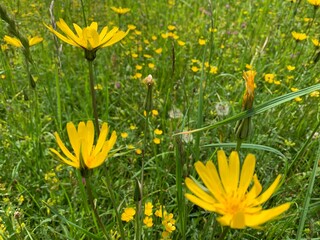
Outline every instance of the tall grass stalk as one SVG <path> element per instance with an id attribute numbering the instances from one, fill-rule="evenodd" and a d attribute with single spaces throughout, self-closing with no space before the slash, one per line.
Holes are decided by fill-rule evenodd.
<path id="1" fill-rule="evenodd" d="M 304 228 L 305 223 L 307 216 L 310 204 L 310 202 L 314 187 L 315 183 L 316 174 L 318 169 L 318 163 L 320 156 L 320 140 L 318 140 L 319 144 L 318 151 L 316 155 L 316 157 L 314 157 L 314 161 L 313 168 L 310 175 L 309 182 L 305 197 L 304 202 L 304 203 L 301 209 L 300 218 L 297 235 L 297 240 L 301 239 Z"/>

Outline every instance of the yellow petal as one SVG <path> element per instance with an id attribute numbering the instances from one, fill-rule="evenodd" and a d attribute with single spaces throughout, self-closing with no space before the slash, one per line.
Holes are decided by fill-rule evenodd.
<path id="1" fill-rule="evenodd" d="M 239 182 L 240 168 L 240 162 L 238 153 L 235 151 L 234 151 L 230 154 L 229 159 L 229 168 L 230 186 L 230 190 L 232 191 L 236 191 L 238 187 Z"/>
<path id="2" fill-rule="evenodd" d="M 4 37 L 4 41 L 8 42 L 7 43 L 12 45 L 16 47 L 21 47 L 23 46 L 20 40 L 16 38 L 5 35 Z"/>
<path id="3" fill-rule="evenodd" d="M 99 42 L 100 44 L 99 37 L 99 36 L 97 32 L 93 29 L 89 28 L 85 28 L 83 31 L 83 40 L 86 44 L 88 50 L 91 50 L 96 48 L 99 47 Z"/>
<path id="4" fill-rule="evenodd" d="M 69 44 L 74 46 L 81 47 L 81 46 L 72 40 L 66 37 L 55 30 L 50 26 L 49 26 L 45 24 L 44 24 L 47 28 L 59 38 L 63 41 Z"/>
<path id="5" fill-rule="evenodd" d="M 93 152 L 93 155 L 95 155 L 99 152 L 100 152 L 105 142 L 106 138 L 106 137 L 109 131 L 108 125 L 107 123 L 103 123 L 102 127 L 101 128 L 99 137 L 97 143 Z"/>
<path id="6" fill-rule="evenodd" d="M 217 153 L 218 163 L 220 178 L 223 186 L 226 192 L 226 193 L 230 192 L 231 180 L 230 176 L 229 167 L 228 163 L 227 158 L 224 151 L 223 150 L 219 150 Z"/>
<path id="7" fill-rule="evenodd" d="M 71 161 L 76 162 L 78 161 L 76 156 L 75 156 L 72 154 L 71 153 L 65 146 L 63 142 L 61 140 L 59 135 L 57 135 L 59 134 L 55 132 L 54 134 L 56 138 L 56 141 L 58 145 L 67 158 L 69 158 Z"/>
<path id="8" fill-rule="evenodd" d="M 105 44 L 101 47 L 105 47 L 115 44 L 115 43 L 120 41 L 128 34 L 129 30 L 126 31 L 128 32 L 119 31 L 111 38 L 113 39 L 109 39 L 111 40 L 105 43 L 107 44 Z"/>
<path id="9" fill-rule="evenodd" d="M 215 211 L 215 206 L 214 208 L 213 204 L 207 202 L 191 194 L 186 193 L 185 196 L 187 199 L 196 205 L 208 211 Z"/>
<path id="10" fill-rule="evenodd" d="M 245 217 L 246 225 L 250 227 L 256 227 L 265 223 L 275 218 L 281 214 L 289 209 L 290 205 L 290 203 L 286 203 L 276 207 L 266 210 L 261 211 L 259 214 L 247 215 L 245 215 Z"/>
<path id="11" fill-rule="evenodd" d="M 104 146 L 103 147 L 102 152 L 109 152 L 113 147 L 117 139 L 117 135 L 115 131 L 113 131 L 109 140 L 105 142 Z"/>
<path id="12" fill-rule="evenodd" d="M 230 214 L 226 214 L 228 215 L 224 215 L 222 216 L 217 218 L 217 221 L 223 226 L 230 226 L 231 221 L 232 217 Z"/>
<path id="13" fill-rule="evenodd" d="M 90 28 L 92 28 L 96 33 L 98 30 L 98 26 L 97 22 L 92 22 L 90 26 Z"/>
<path id="14" fill-rule="evenodd" d="M 73 24 L 74 28 L 77 34 L 80 39 L 84 37 L 83 36 L 82 32 L 83 32 L 82 28 L 78 25 L 74 23 Z"/>
<path id="15" fill-rule="evenodd" d="M 262 186 L 259 181 L 256 174 L 253 177 L 254 184 L 253 185 L 249 192 L 247 193 L 246 198 L 247 196 L 247 201 L 250 201 L 248 202 L 255 200 L 261 192 L 262 190 Z M 257 205 L 257 203 L 252 203 L 255 205 Z"/>
<path id="16" fill-rule="evenodd" d="M 104 44 L 111 39 L 118 30 L 120 28 L 114 27 L 111 31 L 105 34 L 104 34 L 103 38 L 100 38 L 101 45 L 102 44 Z"/>
<path id="17" fill-rule="evenodd" d="M 256 163 L 255 156 L 252 154 L 248 154 L 244 161 L 241 172 L 239 187 L 238 193 L 241 195 L 245 194 L 252 180 L 255 168 L 255 161 Z"/>
<path id="18" fill-rule="evenodd" d="M 100 34 L 99 33 L 100 42 L 103 42 L 104 37 L 105 37 L 108 32 L 108 28 L 106 25 L 102 30 Z"/>
<path id="19" fill-rule="evenodd" d="M 43 42 L 43 38 L 36 36 L 34 38 L 33 36 L 30 40 L 29 38 L 29 46 L 32 46 L 36 44 L 41 42 L 42 40 Z"/>
<path id="20" fill-rule="evenodd" d="M 58 152 L 55 149 L 51 148 L 49 150 L 58 156 L 62 161 L 68 165 L 69 165 L 76 168 L 80 168 L 80 165 L 78 161 L 71 161 L 65 158 Z"/>
<path id="21" fill-rule="evenodd" d="M 230 227 L 236 229 L 242 229 L 246 227 L 245 222 L 245 216 L 243 212 L 236 212 L 233 216 L 231 220 Z"/>
<path id="22" fill-rule="evenodd" d="M 77 159 L 80 159 L 80 142 L 81 144 L 80 139 L 78 135 L 78 133 L 73 123 L 72 122 L 68 122 L 70 123 L 67 123 L 67 131 L 69 139 L 70 142 L 73 149 L 75 156 L 76 154 Z"/>
<path id="23" fill-rule="evenodd" d="M 188 189 L 194 194 L 202 200 L 208 203 L 214 204 L 216 202 L 214 198 L 207 193 L 198 186 L 194 181 L 187 177 L 185 180 L 185 183 Z"/>
<path id="24" fill-rule="evenodd" d="M 277 177 L 267 190 L 262 193 L 257 199 L 258 203 L 256 204 L 261 204 L 267 201 L 275 191 L 280 182 L 281 178 L 281 175 L 278 175 Z"/>
<path id="25" fill-rule="evenodd" d="M 202 162 L 199 161 L 195 163 L 195 167 L 198 174 L 207 188 L 218 201 L 223 201 L 223 197 L 222 194 L 224 194 L 224 191 L 219 177 L 216 169 L 212 161 L 208 161 L 205 167 Z"/>
<path id="26" fill-rule="evenodd" d="M 85 47 L 82 42 L 77 35 L 74 34 L 74 33 L 65 22 L 63 19 L 59 19 L 61 20 L 56 23 L 59 28 L 65 33 L 68 39 L 70 39 L 69 42 L 73 42 L 72 46 L 73 45 L 76 45 L 81 47 Z M 58 32 L 54 31 L 56 32 L 55 34 L 59 37 L 56 33 Z M 73 41 L 70 41 L 71 40 Z"/>

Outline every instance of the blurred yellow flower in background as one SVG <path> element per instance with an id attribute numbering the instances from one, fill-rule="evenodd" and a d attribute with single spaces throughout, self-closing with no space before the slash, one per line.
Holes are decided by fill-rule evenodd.
<path id="1" fill-rule="evenodd" d="M 123 15 L 131 11 L 131 9 L 127 8 L 118 7 L 120 8 L 114 7 L 110 7 L 114 12 L 120 15 Z"/>
<path id="2" fill-rule="evenodd" d="M 307 37 L 308 36 L 304 33 L 299 33 L 294 31 L 291 33 L 293 37 L 296 41 L 301 41 L 306 39 Z"/>
<path id="3" fill-rule="evenodd" d="M 21 42 L 18 38 L 12 37 L 5 35 L 4 38 L 3 38 L 6 43 L 19 48 L 23 46 Z M 38 36 L 34 36 L 36 37 L 28 38 L 28 40 L 29 46 L 33 46 L 43 41 L 43 38 L 42 38 Z"/>

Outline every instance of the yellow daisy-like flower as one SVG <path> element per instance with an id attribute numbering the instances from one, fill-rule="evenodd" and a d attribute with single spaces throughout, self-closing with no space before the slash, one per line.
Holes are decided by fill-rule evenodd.
<path id="1" fill-rule="evenodd" d="M 133 220 L 133 218 L 136 212 L 134 208 L 125 208 L 124 211 L 121 216 L 121 220 L 124 221 L 128 222 L 132 220 Z"/>
<path id="2" fill-rule="evenodd" d="M 199 45 L 203 46 L 204 45 L 206 44 L 206 40 L 201 38 L 198 40 Z"/>
<path id="3" fill-rule="evenodd" d="M 76 34 L 72 31 L 63 19 L 60 19 L 57 23 L 58 28 L 66 35 L 62 34 L 52 28 L 52 26 L 45 25 L 50 31 L 63 41 L 73 46 L 79 47 L 90 52 L 95 53 L 99 49 L 110 46 L 120 41 L 128 34 L 129 30 L 126 32 L 122 31 L 117 27 L 115 27 L 108 32 L 108 28 L 106 25 L 99 34 L 98 31 L 98 22 L 92 22 L 91 25 L 82 29 L 81 27 L 74 23 L 73 24 Z M 92 60 L 95 58 L 93 58 L 88 60 Z"/>
<path id="4" fill-rule="evenodd" d="M 212 161 L 208 161 L 205 166 L 201 161 L 195 162 L 195 168 L 206 188 L 200 185 L 190 178 L 186 178 L 185 183 L 188 188 L 193 194 L 188 193 L 184 194 L 186 198 L 195 204 L 206 210 L 218 213 L 221 217 L 216 218 L 221 225 L 237 229 L 242 229 L 246 227 L 256 228 L 265 223 L 275 218 L 290 208 L 290 203 L 286 203 L 276 207 L 263 211 L 262 204 L 266 202 L 276 190 L 281 180 L 281 175 L 278 175 L 274 182 L 262 193 L 262 187 L 257 177 L 254 173 L 256 160 L 254 155 L 248 153 L 240 171 L 240 160 L 237 152 L 232 152 L 228 160 L 223 150 L 219 150 L 217 154 L 218 156 L 218 171 Z M 253 182 L 252 188 L 248 191 L 248 186 Z"/>
<path id="5" fill-rule="evenodd" d="M 315 7 L 319 7 L 320 5 L 320 0 L 308 0 L 309 3 Z"/>
<path id="6" fill-rule="evenodd" d="M 291 33 L 293 37 L 296 41 L 301 41 L 306 39 L 307 37 L 308 36 L 304 33 L 299 33 L 294 31 Z"/>
<path id="7" fill-rule="evenodd" d="M 151 228 L 153 225 L 153 219 L 150 217 L 146 216 L 143 220 L 143 223 L 149 228 Z"/>
<path id="8" fill-rule="evenodd" d="M 273 83 L 275 79 L 275 74 L 269 73 L 267 74 L 265 74 L 264 78 L 266 82 L 271 83 Z"/>
<path id="9" fill-rule="evenodd" d="M 21 42 L 18 38 L 12 37 L 5 35 L 4 38 L 3 38 L 6 43 L 19 48 L 23 46 Z M 29 46 L 33 46 L 43 41 L 43 38 L 39 37 L 40 36 L 36 36 L 28 39 Z"/>
<path id="10" fill-rule="evenodd" d="M 155 144 L 160 144 L 161 143 L 161 139 L 157 138 L 154 138 L 153 141 Z"/>
<path id="11" fill-rule="evenodd" d="M 94 141 L 94 126 L 92 121 L 88 121 L 87 124 L 81 121 L 78 125 L 78 130 L 72 122 L 67 123 L 67 129 L 69 140 L 73 150 L 73 153 L 70 152 L 62 141 L 58 133 L 56 131 L 54 134 L 58 145 L 65 156 L 63 156 L 56 150 L 50 147 L 50 151 L 57 155 L 63 162 L 73 167 L 80 169 L 90 169 L 95 168 L 103 164 L 108 156 L 109 152 L 113 147 L 116 141 L 117 137 L 116 133 L 117 132 L 113 131 L 109 140 L 106 140 L 107 136 L 109 132 L 109 128 L 107 123 L 103 123 L 100 132 L 96 145 L 93 145 Z"/>
<path id="12" fill-rule="evenodd" d="M 131 9 L 127 8 L 118 7 L 120 8 L 112 7 L 110 7 L 114 12 L 120 15 L 123 15 L 131 11 Z"/>
<path id="13" fill-rule="evenodd" d="M 150 202 L 146 202 L 145 205 L 144 213 L 145 215 L 150 217 L 153 213 L 152 214 L 153 204 Z"/>
<path id="14" fill-rule="evenodd" d="M 313 43 L 315 47 L 320 47 L 320 41 L 317 39 L 312 39 L 312 43 Z"/>
<path id="15" fill-rule="evenodd" d="M 155 129 L 154 132 L 154 134 L 158 135 L 162 135 L 163 131 L 159 129 Z"/>

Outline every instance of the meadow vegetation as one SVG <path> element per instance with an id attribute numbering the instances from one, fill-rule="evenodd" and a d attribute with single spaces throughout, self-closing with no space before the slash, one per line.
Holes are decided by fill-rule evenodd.
<path id="1" fill-rule="evenodd" d="M 320 184 L 319 180 L 320 146 L 319 126 L 320 68 L 320 0 L 262 0 L 252 1 L 188 0 L 108 1 L 68 0 L 17 1 L 5 0 L 0 3 L 0 225 L 0 239 L 268 239 L 320 239 Z M 96 33 L 103 33 L 105 25 L 112 39 L 104 42 Z M 76 39 L 63 24 L 82 37 Z M 272 212 L 263 212 L 260 208 L 276 210 Z"/>

